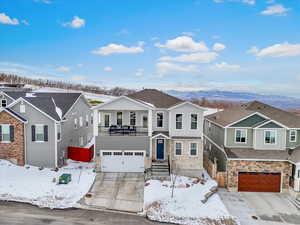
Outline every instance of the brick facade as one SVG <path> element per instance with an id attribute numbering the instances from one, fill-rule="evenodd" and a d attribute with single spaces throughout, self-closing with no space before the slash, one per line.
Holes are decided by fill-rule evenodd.
<path id="1" fill-rule="evenodd" d="M 10 143 L 1 143 L 0 141 L 0 158 L 9 160 L 12 162 L 16 163 L 22 167 L 25 163 L 25 156 L 24 129 L 24 125 L 22 122 L 11 115 L 8 113 L 3 111 L 1 112 L 0 113 L 0 124 L 9 124 L 14 126 L 14 141 Z"/>
<path id="2" fill-rule="evenodd" d="M 292 166 L 289 162 L 263 161 L 257 161 L 235 160 L 230 160 L 228 161 L 227 162 L 227 184 L 228 184 L 227 188 L 231 191 L 237 191 L 238 189 L 238 173 L 241 172 L 260 172 L 281 173 L 282 186 L 282 190 L 287 190 L 289 187 L 289 178 L 292 174 Z"/>

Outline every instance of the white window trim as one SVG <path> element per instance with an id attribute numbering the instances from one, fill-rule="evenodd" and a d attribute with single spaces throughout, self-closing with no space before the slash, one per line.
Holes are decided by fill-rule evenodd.
<path id="1" fill-rule="evenodd" d="M 183 130 L 184 128 L 184 122 L 183 124 L 184 118 L 184 114 L 182 113 L 175 113 L 175 130 Z M 181 128 L 179 129 L 177 129 L 177 120 L 176 116 L 178 115 L 182 115 L 181 124 Z"/>
<path id="2" fill-rule="evenodd" d="M 73 123 L 74 127 L 73 125 L 74 129 L 78 129 L 78 119 L 76 118 L 74 118 L 74 125 Z"/>
<path id="3" fill-rule="evenodd" d="M 156 128 L 163 129 L 164 127 L 165 113 L 166 112 L 161 111 L 157 111 L 155 115 L 156 115 L 156 119 L 155 122 Z M 158 118 L 157 115 L 158 113 L 162 113 L 163 115 L 162 123 L 162 127 L 158 127 L 157 124 L 158 126 L 157 119 Z"/>
<path id="4" fill-rule="evenodd" d="M 236 144 L 247 144 L 247 140 L 248 130 L 246 129 L 235 129 L 234 142 Z M 237 135 L 236 137 L 237 131 L 242 131 L 240 132 L 245 131 L 245 142 L 237 142 L 236 139 Z"/>
<path id="5" fill-rule="evenodd" d="M 108 128 L 111 126 L 111 121 L 112 117 L 111 119 L 111 113 L 103 113 L 103 127 Z M 109 117 L 109 126 L 107 127 L 105 127 L 105 116 L 108 115 Z"/>
<path id="6" fill-rule="evenodd" d="M 264 130 L 264 141 L 264 145 L 277 145 L 277 131 L 275 130 Z M 275 134 L 275 143 L 267 143 L 265 142 L 266 140 L 266 132 L 268 132 L 268 131 L 276 133 Z"/>
<path id="7" fill-rule="evenodd" d="M 293 129 L 291 130 L 289 130 L 289 142 L 297 142 L 297 130 Z M 295 140 L 292 141 L 291 138 L 291 134 L 293 130 L 295 133 Z"/>
<path id="8" fill-rule="evenodd" d="M 137 115 L 136 111 L 130 111 L 129 114 L 129 125 L 132 126 L 137 126 Z M 133 125 L 131 125 L 131 113 L 135 113 L 135 124 Z"/>
<path id="9" fill-rule="evenodd" d="M 21 102 L 20 107 L 20 113 L 26 113 L 26 107 L 24 103 L 22 103 Z M 23 110 L 21 110 L 21 109 L 25 109 Z"/>
<path id="10" fill-rule="evenodd" d="M 199 143 L 197 142 L 189 142 L 189 156 L 192 157 L 198 157 L 199 147 Z M 191 145 L 192 143 L 196 144 L 196 155 L 191 155 Z"/>
<path id="11" fill-rule="evenodd" d="M 1 140 L 2 140 L 0 143 L 11 143 L 11 141 L 3 141 L 3 131 L 2 134 Z M 1 126 L 6 125 L 10 126 L 9 127 L 9 136 L 10 134 L 10 128 L 11 124 L 0 124 Z"/>
<path id="12" fill-rule="evenodd" d="M 183 142 L 181 141 L 175 141 L 174 144 L 174 156 L 177 157 L 183 156 Z M 181 155 L 177 155 L 176 152 L 176 144 L 179 143 L 181 144 Z"/>
<path id="13" fill-rule="evenodd" d="M 190 119 L 189 123 L 190 121 L 190 126 L 189 127 L 191 131 L 195 131 L 199 130 L 199 116 L 200 118 L 199 113 L 190 113 L 190 117 L 189 121 Z M 197 115 L 197 128 L 196 129 L 192 129 L 192 115 Z"/>
<path id="14" fill-rule="evenodd" d="M 37 141 L 37 136 L 36 136 L 37 134 L 36 129 L 37 131 L 36 127 L 38 126 L 42 126 L 43 128 L 43 132 L 44 138 L 45 140 L 45 135 L 44 128 L 45 124 L 33 124 L 35 127 L 35 139 L 34 143 L 45 143 L 45 141 Z"/>
<path id="15" fill-rule="evenodd" d="M 83 117 L 81 115 L 79 118 L 79 127 L 83 127 Z"/>

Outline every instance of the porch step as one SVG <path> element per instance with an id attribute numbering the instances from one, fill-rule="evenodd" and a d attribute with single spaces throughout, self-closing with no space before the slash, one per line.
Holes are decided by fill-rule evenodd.
<path id="1" fill-rule="evenodd" d="M 151 178 L 153 179 L 164 180 L 168 180 L 170 179 L 169 168 L 168 161 L 154 161 L 156 162 L 152 162 L 151 171 Z"/>
<path id="2" fill-rule="evenodd" d="M 295 205 L 298 210 L 300 210 L 300 199 L 298 198 L 289 197 L 289 201 L 294 205 Z"/>

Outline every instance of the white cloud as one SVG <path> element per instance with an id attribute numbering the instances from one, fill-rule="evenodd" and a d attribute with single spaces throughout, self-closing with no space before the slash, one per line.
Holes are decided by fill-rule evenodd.
<path id="1" fill-rule="evenodd" d="M 66 66 L 60 66 L 56 68 L 56 69 L 60 71 L 67 72 L 71 70 L 71 68 Z"/>
<path id="2" fill-rule="evenodd" d="M 163 48 L 179 52 L 191 52 L 204 51 L 208 51 L 208 49 L 205 44 L 204 42 L 195 42 L 191 37 L 187 36 L 180 36 L 176 38 L 171 40 L 167 40 L 167 41 L 165 44 L 155 43 L 155 46 L 159 48 Z"/>
<path id="3" fill-rule="evenodd" d="M 189 37 L 195 36 L 195 33 L 193 32 L 182 32 L 181 34 L 185 36 L 191 36 Z"/>
<path id="4" fill-rule="evenodd" d="M 212 0 L 216 3 L 222 3 L 226 1 L 235 2 L 240 2 L 245 3 L 251 5 L 255 5 L 256 3 L 256 1 L 254 0 Z"/>
<path id="5" fill-rule="evenodd" d="M 144 74 L 144 69 L 140 68 L 136 71 L 135 75 L 138 77 L 142 77 Z"/>
<path id="6" fill-rule="evenodd" d="M 216 51 L 221 51 L 225 49 L 226 47 L 224 44 L 220 43 L 215 43 L 213 46 L 213 50 Z"/>
<path id="7" fill-rule="evenodd" d="M 107 66 L 102 69 L 105 71 L 112 71 L 113 70 L 112 67 L 108 66 Z"/>
<path id="8" fill-rule="evenodd" d="M 167 74 L 179 72 L 197 72 L 198 70 L 198 68 L 194 65 L 180 65 L 172 63 L 166 62 L 160 62 L 156 64 L 156 68 L 158 75 L 162 77 L 163 76 Z"/>
<path id="9" fill-rule="evenodd" d="M 200 53 L 185 54 L 178 56 L 173 57 L 169 56 L 165 56 L 158 59 L 161 61 L 171 61 L 180 62 L 199 63 L 209 63 L 215 60 L 218 55 L 217 53 L 213 52 L 203 52 L 205 53 L 198 52 Z"/>
<path id="10" fill-rule="evenodd" d="M 251 53 L 257 56 L 258 57 L 283 57 L 296 56 L 300 56 L 300 44 L 291 44 L 287 42 L 283 42 L 285 43 L 276 44 L 262 49 L 258 49 L 257 47 L 252 47 L 249 51 L 248 49 L 248 53 Z"/>
<path id="11" fill-rule="evenodd" d="M 283 5 L 279 4 L 276 5 L 268 6 L 267 9 L 261 12 L 262 15 L 271 15 L 282 16 L 286 16 L 288 11 L 290 10 L 289 8 L 285 8 Z"/>
<path id="12" fill-rule="evenodd" d="M 39 2 L 47 4 L 51 4 L 53 2 L 49 0 L 34 0 L 35 2 Z"/>
<path id="13" fill-rule="evenodd" d="M 14 18 L 10 18 L 9 16 L 4 13 L 0 13 L 0 23 L 3 24 L 12 25 L 16 25 L 20 24 L 18 20 L 19 19 Z"/>
<path id="14" fill-rule="evenodd" d="M 82 75 L 75 75 L 70 78 L 74 81 L 86 81 L 87 79 L 87 77 Z"/>
<path id="15" fill-rule="evenodd" d="M 67 26 L 72 28 L 77 29 L 85 26 L 85 20 L 77 16 L 74 16 L 72 21 L 68 22 L 63 24 L 63 26 Z"/>
<path id="16" fill-rule="evenodd" d="M 144 42 L 139 42 L 139 44 L 137 46 L 127 47 L 123 45 L 115 44 L 113 43 L 106 46 L 104 46 L 92 51 L 93 54 L 105 55 L 116 54 L 135 54 L 144 52 L 144 50 L 142 47 L 144 44 Z"/>
<path id="17" fill-rule="evenodd" d="M 225 62 L 220 62 L 222 63 L 217 63 L 211 67 L 212 70 L 223 71 L 235 71 L 240 69 L 241 68 L 240 65 L 230 64 L 229 64 Z"/>

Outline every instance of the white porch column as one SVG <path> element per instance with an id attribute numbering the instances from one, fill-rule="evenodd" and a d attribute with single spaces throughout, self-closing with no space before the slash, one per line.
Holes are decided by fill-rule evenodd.
<path id="1" fill-rule="evenodd" d="M 294 182 L 294 191 L 299 192 L 300 190 L 300 178 L 298 177 L 298 173 L 300 173 L 300 172 L 298 172 L 300 169 L 300 163 L 298 163 L 295 165 L 295 169 Z"/>
<path id="2" fill-rule="evenodd" d="M 152 137 L 150 136 L 152 136 L 152 130 L 153 132 L 152 125 L 152 110 L 148 110 L 148 136 Z"/>
<path id="3" fill-rule="evenodd" d="M 95 109 L 93 111 L 93 121 L 94 119 L 93 128 L 94 136 L 98 136 L 99 132 L 98 133 L 99 118 L 98 111 L 99 110 Z"/>

